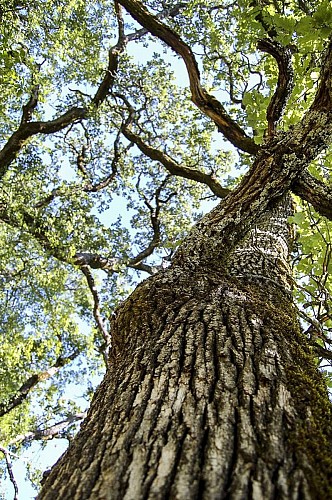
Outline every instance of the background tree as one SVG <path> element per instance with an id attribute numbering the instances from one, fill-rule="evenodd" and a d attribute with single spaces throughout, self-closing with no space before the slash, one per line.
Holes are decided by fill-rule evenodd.
<path id="1" fill-rule="evenodd" d="M 0 156 L 1 280 L 1 312 L 5 358 L 1 368 L 1 448 L 11 480 L 10 456 L 32 440 L 72 434 L 72 425 L 83 417 L 84 411 L 66 397 L 66 383 L 84 380 L 87 398 L 92 391 L 92 374 L 101 370 L 102 361 L 108 370 L 80 435 L 45 485 L 41 498 L 94 498 L 112 491 L 113 497 L 223 497 L 330 497 L 330 405 L 315 361 L 330 360 L 330 233 L 331 204 L 330 173 L 331 113 L 331 2 L 181 2 L 47 2 L 30 4 L 15 1 L 1 6 L 3 97 L 1 106 L 3 146 Z M 160 53 L 171 48 L 185 63 L 190 90 L 172 72 L 169 61 L 179 62 Z M 226 198 L 185 237 L 188 227 L 198 218 L 202 200 Z M 147 273 L 153 276 L 118 308 L 135 283 Z M 289 231 L 289 216 L 298 226 L 295 243 Z M 292 215 L 289 192 L 296 194 L 296 215 Z M 120 205 L 129 215 L 119 218 L 112 207 Z M 222 134 L 237 150 L 236 156 L 222 140 Z M 122 11 L 121 3 L 139 24 Z M 293 273 L 288 265 L 291 246 Z M 129 46 L 137 44 L 133 57 Z"/>

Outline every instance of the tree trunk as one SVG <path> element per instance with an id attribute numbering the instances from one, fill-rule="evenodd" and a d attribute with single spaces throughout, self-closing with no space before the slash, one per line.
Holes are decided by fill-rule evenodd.
<path id="1" fill-rule="evenodd" d="M 222 208 L 217 208 L 197 225 L 192 235 L 179 251 L 171 267 L 142 283 L 119 309 L 113 321 L 113 343 L 111 366 L 95 396 L 87 418 L 72 445 L 53 469 L 38 499 L 196 499 L 264 499 L 332 498 L 329 479 L 331 473 L 330 408 L 325 387 L 298 323 L 291 297 L 291 277 L 287 261 L 291 236 L 287 222 L 291 204 L 287 197 L 265 205 L 255 218 L 237 224 L 228 222 L 222 231 L 211 233 Z M 231 202 L 222 204 L 224 217 Z"/>

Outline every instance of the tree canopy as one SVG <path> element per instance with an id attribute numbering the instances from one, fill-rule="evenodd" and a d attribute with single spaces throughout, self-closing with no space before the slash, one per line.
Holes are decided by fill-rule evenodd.
<path id="1" fill-rule="evenodd" d="M 330 0 L 248 0 L 230 1 L 192 0 L 180 2 L 156 1 L 62 0 L 0 1 L 1 68 L 0 139 L 0 298 L 2 358 L 0 384 L 0 441 L 4 470 L 15 484 L 9 463 L 33 441 L 61 437 L 71 438 L 86 409 L 72 398 L 69 387 L 77 383 L 77 392 L 88 402 L 98 377 L 106 369 L 111 342 L 110 318 L 119 305 L 141 279 L 167 266 L 186 233 L 203 212 L 230 193 L 246 173 L 254 157 L 268 142 L 294 128 L 311 108 L 331 91 L 331 68 L 324 58 L 331 47 L 332 13 Z M 292 184 L 296 212 L 290 222 L 294 223 L 293 292 L 304 331 L 330 384 L 331 304 L 332 156 L 322 137 L 318 156 Z"/>

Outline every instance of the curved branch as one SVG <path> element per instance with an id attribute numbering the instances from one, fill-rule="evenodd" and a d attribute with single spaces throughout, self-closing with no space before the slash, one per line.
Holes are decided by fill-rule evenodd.
<path id="1" fill-rule="evenodd" d="M 311 204 L 318 213 L 332 220 L 332 188 L 321 181 L 315 178 L 307 172 L 304 172 L 297 178 L 292 187 L 292 191 L 303 199 Z"/>
<path id="2" fill-rule="evenodd" d="M 87 108 L 74 107 L 53 120 L 47 121 L 28 122 L 22 121 L 18 129 L 14 132 L 0 152 L 0 180 L 6 172 L 9 165 L 16 157 L 29 138 L 40 133 L 45 134 L 49 134 L 57 132 L 63 129 L 69 125 L 83 118 L 87 118 Z"/>
<path id="3" fill-rule="evenodd" d="M 278 41 L 266 38 L 258 41 L 257 48 L 262 51 L 267 53 L 273 56 L 277 62 L 279 71 L 278 78 L 277 87 L 267 109 L 268 132 L 268 136 L 272 136 L 276 131 L 276 126 L 283 114 L 287 102 L 294 87 L 294 75 L 291 61 L 292 57 L 291 49 L 282 46 Z"/>
<path id="4" fill-rule="evenodd" d="M 219 131 L 236 147 L 251 154 L 257 154 L 259 147 L 227 113 L 222 104 L 202 87 L 200 81 L 200 74 L 196 60 L 191 49 L 180 37 L 177 33 L 163 23 L 155 16 L 148 11 L 140 1 L 136 0 L 120 0 L 119 3 L 123 5 L 132 16 L 138 22 L 152 34 L 164 42 L 180 56 L 181 56 L 186 66 L 189 78 L 192 100 L 201 111 L 207 116 L 212 119 L 217 126 Z"/>
<path id="5" fill-rule="evenodd" d="M 105 318 L 102 317 L 100 309 L 100 301 L 98 292 L 93 275 L 87 265 L 81 265 L 80 267 L 82 272 L 85 276 L 90 290 L 92 295 L 94 304 L 93 311 L 93 315 L 95 319 L 98 328 L 104 340 L 104 342 L 100 349 L 103 355 L 106 367 L 108 364 L 108 353 L 111 347 L 111 336 L 105 323 L 106 323 Z"/>
<path id="6" fill-rule="evenodd" d="M 0 403 L 0 417 L 5 415 L 25 401 L 31 391 L 39 382 L 47 380 L 55 375 L 61 368 L 69 363 L 73 360 L 79 355 L 79 351 L 74 351 L 70 356 L 64 357 L 60 357 L 56 360 L 55 364 L 46 370 L 45 371 L 34 374 L 28 378 L 25 382 L 18 390 L 15 395 L 10 398 L 6 403 Z"/>
<path id="7" fill-rule="evenodd" d="M 160 162 L 171 174 L 198 182 L 207 185 L 216 196 L 223 198 L 229 194 L 230 190 L 221 186 L 219 182 L 215 180 L 213 176 L 200 171 L 196 169 L 189 168 L 181 165 L 176 162 L 165 153 L 150 146 L 143 141 L 140 136 L 136 135 L 129 127 L 125 127 L 122 131 L 123 135 L 130 141 L 134 143 L 140 150 L 140 151 L 153 160 Z"/>
<path id="8" fill-rule="evenodd" d="M 315 98 L 311 106 L 311 109 L 316 110 L 332 110 L 332 36 L 331 36 L 322 61 L 321 66 L 319 85 Z"/>

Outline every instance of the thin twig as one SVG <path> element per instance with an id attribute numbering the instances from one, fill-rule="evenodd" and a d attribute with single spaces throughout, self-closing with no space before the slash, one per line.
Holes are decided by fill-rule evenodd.
<path id="1" fill-rule="evenodd" d="M 14 495 L 13 500 L 18 500 L 18 486 L 14 476 L 12 463 L 10 458 L 11 452 L 7 449 L 1 446 L 0 445 L 0 450 L 4 455 L 6 463 L 8 474 L 11 482 L 14 488 Z"/>

